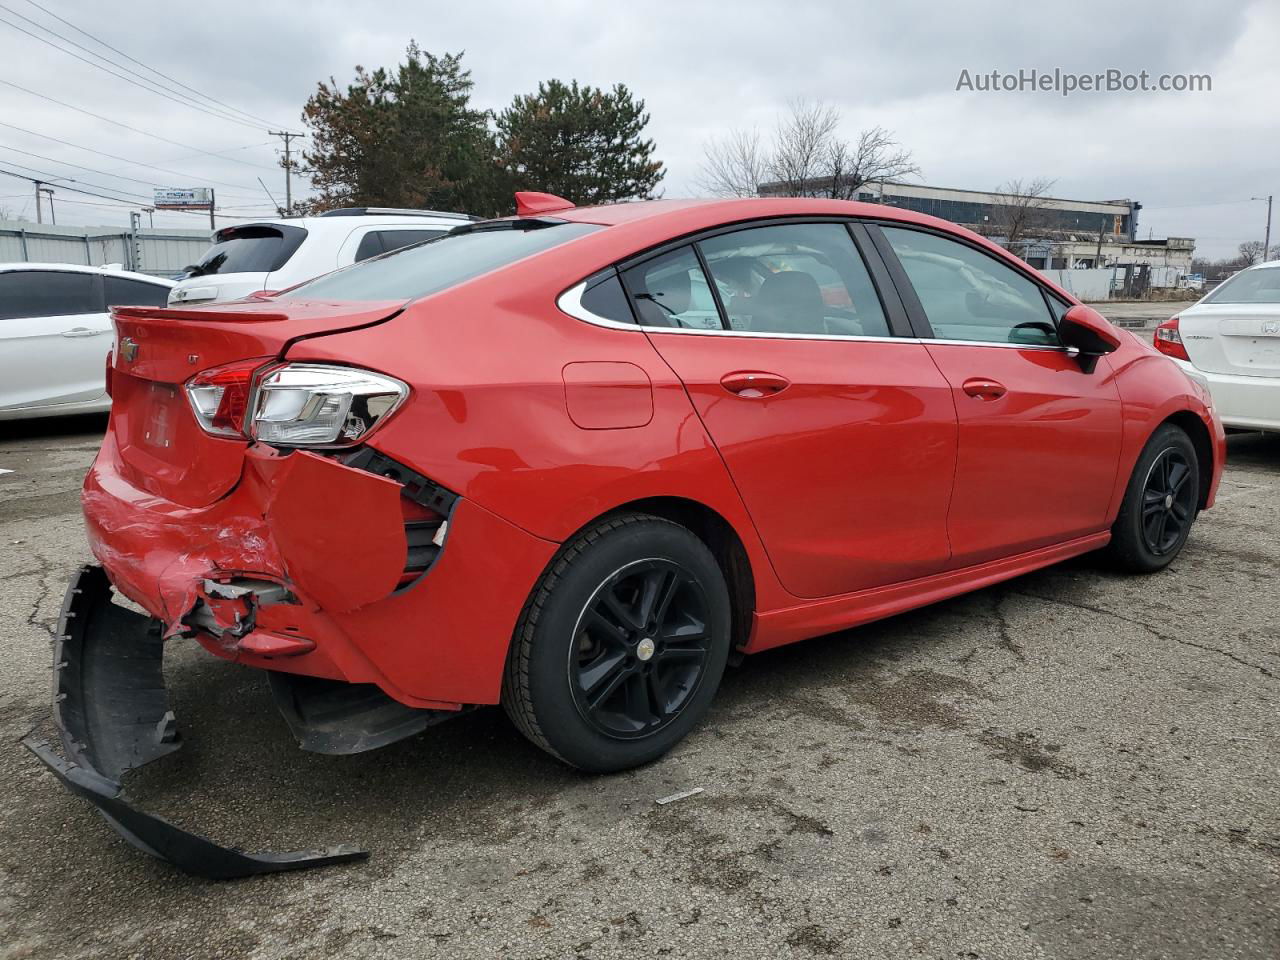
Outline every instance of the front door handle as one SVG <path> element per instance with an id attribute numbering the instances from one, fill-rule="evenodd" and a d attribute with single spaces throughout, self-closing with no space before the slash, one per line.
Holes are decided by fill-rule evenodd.
<path id="1" fill-rule="evenodd" d="M 992 401 L 1000 398 L 1007 392 L 1007 388 L 1000 382 L 987 378 L 974 377 L 964 381 L 962 388 L 967 395 L 986 401 Z"/>
<path id="2" fill-rule="evenodd" d="M 77 338 L 98 336 L 109 331 L 103 330 L 96 330 L 84 327 L 76 327 L 61 332 L 61 336 L 68 338 Z"/>
<path id="3" fill-rule="evenodd" d="M 729 392 L 742 398 L 763 398 L 776 395 L 786 389 L 790 384 L 789 380 L 779 375 L 761 371 L 738 371 L 724 376 L 721 380 L 721 385 Z"/>

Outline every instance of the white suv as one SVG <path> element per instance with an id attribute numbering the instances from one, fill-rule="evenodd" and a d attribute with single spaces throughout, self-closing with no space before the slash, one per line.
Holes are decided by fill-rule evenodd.
<path id="1" fill-rule="evenodd" d="M 330 210 L 320 215 L 255 221 L 219 229 L 213 234 L 211 247 L 169 293 L 169 304 L 235 300 L 263 290 L 281 290 L 346 265 L 442 235 L 460 224 L 478 219 L 467 214 L 359 207 Z"/>

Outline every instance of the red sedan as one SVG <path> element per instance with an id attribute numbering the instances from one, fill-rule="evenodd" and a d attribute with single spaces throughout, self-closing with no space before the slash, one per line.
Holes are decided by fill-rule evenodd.
<path id="1" fill-rule="evenodd" d="M 518 217 L 461 225 L 444 236 L 253 301 L 183 309 L 118 309 L 110 427 L 82 495 L 96 566 L 84 568 L 69 594 L 57 667 L 65 761 L 43 744 L 32 745 L 69 785 L 101 807 L 138 844 L 199 872 L 222 876 L 325 862 L 300 855 L 245 855 L 213 845 L 132 807 L 119 791 L 122 772 L 177 748 L 159 669 L 162 639 L 190 636 L 218 657 L 267 670 L 281 710 L 304 748 L 340 754 L 384 745 L 475 706 L 501 703 L 527 738 L 565 762 L 588 771 L 616 771 L 659 758 L 701 721 L 731 659 L 898 613 L 1099 549 L 1126 571 L 1156 572 L 1179 555 L 1198 512 L 1212 504 L 1224 463 L 1224 435 L 1207 393 L 1173 363 L 984 238 L 945 222 L 888 207 L 822 200 L 651 201 L 584 209 L 539 194 L 522 195 Z M 146 618 L 111 601 L 112 589 L 147 611 Z"/>

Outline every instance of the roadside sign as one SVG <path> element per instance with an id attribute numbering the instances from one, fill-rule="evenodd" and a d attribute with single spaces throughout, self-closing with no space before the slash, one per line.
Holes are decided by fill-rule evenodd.
<path id="1" fill-rule="evenodd" d="M 208 188 L 156 188 L 153 195 L 154 199 L 153 204 L 156 209 L 175 209 L 208 208 L 212 202 L 212 190 Z"/>

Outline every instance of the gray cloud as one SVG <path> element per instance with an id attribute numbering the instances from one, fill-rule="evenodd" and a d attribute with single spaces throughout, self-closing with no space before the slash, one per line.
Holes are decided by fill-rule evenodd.
<path id="1" fill-rule="evenodd" d="M 735 126 L 769 128 L 790 98 L 825 99 L 842 109 L 847 133 L 880 123 L 914 151 L 929 183 L 989 189 L 1012 177 L 1052 176 L 1059 195 L 1087 198 L 1135 197 L 1148 205 L 1142 223 L 1157 234 L 1196 235 L 1202 251 L 1219 256 L 1261 233 L 1262 208 L 1246 198 L 1276 190 L 1280 134 L 1270 102 L 1280 85 L 1280 11 L 1272 4 L 1176 2 L 1130 9 L 1113 3 L 1076 2 L 1065 8 L 985 2 L 865 4 L 795 0 L 789 2 L 603 4 L 564 0 L 536 4 L 296 3 L 231 1 L 185 9 L 149 2 L 115 5 L 41 2 L 79 26 L 185 83 L 274 122 L 299 126 L 299 108 L 321 79 L 349 80 L 355 65 L 394 65 L 410 37 L 434 52 L 465 50 L 480 105 L 496 109 L 551 76 L 603 85 L 625 82 L 647 100 L 660 156 L 668 164 L 667 195 L 693 193 L 704 140 Z M 0 24 L 0 76 L 184 145 L 164 144 L 0 86 L 0 121 L 183 172 L 189 184 L 217 178 L 220 196 L 247 214 L 268 203 L 256 177 L 281 194 L 281 176 L 264 132 L 199 114 L 107 76 Z M 1081 73 L 1118 69 L 1212 74 L 1209 94 L 983 94 L 954 91 L 961 70 L 1056 68 Z M 144 196 L 151 187 L 116 176 L 177 186 L 183 178 L 81 152 L 0 126 L 0 144 L 107 172 L 94 174 L 0 149 L 0 159 Z M 58 210 L 64 222 L 123 222 L 122 210 L 64 204 Z M 18 211 L 28 190 L 21 181 L 0 177 L 0 205 Z M 23 0 L 5 0 L 5 5 L 92 46 Z M 190 154 L 239 148 L 223 160 Z M 163 222 L 196 225 L 201 221 L 171 213 Z M 59 199 L 93 202 L 62 191 Z"/>

